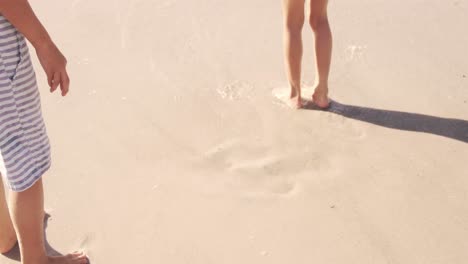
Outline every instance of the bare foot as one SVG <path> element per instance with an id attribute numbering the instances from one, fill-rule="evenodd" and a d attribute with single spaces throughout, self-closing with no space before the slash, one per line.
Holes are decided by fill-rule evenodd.
<path id="1" fill-rule="evenodd" d="M 300 93 L 298 93 L 296 89 L 292 87 L 291 86 L 290 102 L 290 106 L 291 108 L 298 109 L 302 108 L 302 99 Z"/>
<path id="2" fill-rule="evenodd" d="M 312 98 L 313 103 L 320 108 L 324 109 L 328 108 L 330 104 L 330 100 L 328 96 L 328 88 L 327 86 L 317 85 L 316 87 L 313 95 Z"/>
<path id="3" fill-rule="evenodd" d="M 47 261 L 43 264 L 89 264 L 89 261 L 87 256 L 83 253 L 73 253 L 65 256 L 60 256 L 48 257 Z"/>

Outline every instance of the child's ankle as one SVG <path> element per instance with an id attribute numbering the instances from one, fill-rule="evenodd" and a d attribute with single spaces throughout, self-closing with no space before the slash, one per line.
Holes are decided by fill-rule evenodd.
<path id="1" fill-rule="evenodd" d="M 324 82 L 326 83 L 319 83 L 315 84 L 315 91 L 318 92 L 328 92 L 328 83 Z"/>

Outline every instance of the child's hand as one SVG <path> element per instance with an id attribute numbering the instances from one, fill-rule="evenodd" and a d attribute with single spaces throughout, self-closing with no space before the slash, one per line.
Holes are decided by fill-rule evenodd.
<path id="1" fill-rule="evenodd" d="M 51 43 L 36 48 L 36 52 L 40 62 L 46 74 L 48 79 L 48 83 L 50 87 L 50 91 L 53 92 L 60 86 L 62 96 L 64 96 L 68 93 L 70 80 L 66 69 L 67 60 L 56 46 L 55 44 Z"/>

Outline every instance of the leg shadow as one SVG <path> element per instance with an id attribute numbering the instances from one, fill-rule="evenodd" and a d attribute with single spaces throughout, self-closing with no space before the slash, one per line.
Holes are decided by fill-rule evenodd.
<path id="1" fill-rule="evenodd" d="M 427 133 L 445 137 L 460 141 L 468 144 L 468 121 L 457 119 L 444 118 L 412 113 L 395 111 L 385 110 L 342 104 L 336 101 L 332 101 L 329 108 L 322 111 L 326 111 L 347 117 L 353 119 L 362 121 L 389 128 L 408 131 Z M 303 108 L 307 110 L 322 110 L 310 103 L 309 103 Z"/>
<path id="2" fill-rule="evenodd" d="M 46 213 L 44 217 L 44 236 L 46 251 L 49 256 L 62 256 L 62 254 L 56 250 L 48 243 L 47 238 L 46 231 L 48 224 L 48 222 L 51 216 L 50 214 Z M 14 248 L 8 252 L 4 254 L 3 255 L 8 258 L 19 262 L 21 261 L 21 257 L 19 247 L 17 243 Z"/>

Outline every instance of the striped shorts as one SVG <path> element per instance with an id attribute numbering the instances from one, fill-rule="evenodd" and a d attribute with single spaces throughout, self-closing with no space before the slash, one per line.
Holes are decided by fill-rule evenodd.
<path id="1" fill-rule="evenodd" d="M 0 14 L 0 172 L 7 186 L 12 190 L 18 192 L 24 191 L 33 185 L 50 168 L 50 146 L 41 111 L 40 95 L 37 86 L 36 77 L 32 64 L 27 44 L 23 35 L 17 31 L 15 27 Z"/>

